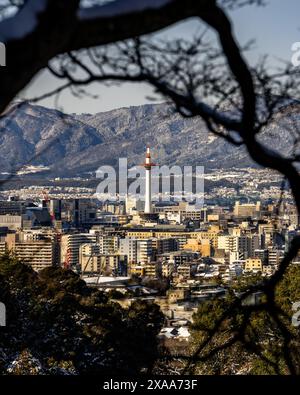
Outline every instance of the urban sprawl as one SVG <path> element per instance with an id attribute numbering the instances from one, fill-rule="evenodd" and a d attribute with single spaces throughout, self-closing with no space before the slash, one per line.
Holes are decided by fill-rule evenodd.
<path id="1" fill-rule="evenodd" d="M 296 208 L 289 199 L 281 199 L 276 195 L 272 201 L 261 198 L 251 203 L 237 200 L 231 205 L 205 205 L 200 208 L 189 202 L 161 202 L 153 203 L 151 193 L 151 164 L 150 152 L 148 148 L 144 165 L 146 170 L 145 201 L 129 196 L 123 201 L 102 201 L 89 197 L 69 196 L 65 198 L 54 198 L 44 189 L 42 199 L 10 196 L 0 201 L 0 254 L 10 253 L 37 271 L 50 266 L 60 266 L 77 272 L 88 285 L 102 290 L 115 292 L 117 301 L 125 306 L 140 298 L 159 305 L 166 318 L 166 323 L 160 334 L 162 339 L 189 340 L 188 326 L 199 304 L 212 298 L 224 298 L 231 284 L 243 276 L 259 275 L 270 276 L 275 272 L 291 241 L 299 230 L 299 219 Z M 300 261 L 298 256 L 293 263 Z"/>

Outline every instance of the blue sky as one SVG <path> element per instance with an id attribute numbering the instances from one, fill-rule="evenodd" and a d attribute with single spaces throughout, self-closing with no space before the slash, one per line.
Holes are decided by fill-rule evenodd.
<path id="1" fill-rule="evenodd" d="M 263 7 L 248 6 L 241 9 L 230 12 L 236 38 L 241 45 L 252 39 L 256 40 L 253 50 L 246 54 L 249 63 L 253 64 L 264 54 L 268 54 L 270 64 L 276 64 L 278 58 L 290 61 L 292 55 L 291 46 L 294 42 L 300 41 L 300 0 L 267 0 L 267 6 Z M 131 84 L 127 83 L 117 87 L 108 87 L 98 84 L 91 85 L 88 90 L 99 95 L 98 99 L 89 98 L 77 99 L 67 92 L 61 95 L 59 104 L 66 113 L 81 113 L 85 112 L 93 113 L 110 110 L 116 108 L 147 103 L 147 96 L 153 96 L 152 89 L 144 84 Z M 22 94 L 23 97 L 34 97 L 53 89 L 58 82 L 46 72 L 41 72 Z M 193 19 L 176 25 L 163 31 L 159 34 L 166 37 L 188 37 L 199 30 L 199 22 Z M 50 107 L 56 106 L 53 99 L 47 99 L 38 103 Z"/>

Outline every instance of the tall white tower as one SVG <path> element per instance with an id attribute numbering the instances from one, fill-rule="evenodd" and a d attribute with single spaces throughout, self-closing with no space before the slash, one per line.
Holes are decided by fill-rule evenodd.
<path id="1" fill-rule="evenodd" d="M 148 145 L 146 152 L 146 156 L 144 166 L 146 171 L 145 172 L 145 206 L 144 213 L 149 214 L 153 213 L 152 212 L 151 190 L 151 167 L 155 166 L 155 164 L 151 162 L 151 159 L 150 148 Z"/>

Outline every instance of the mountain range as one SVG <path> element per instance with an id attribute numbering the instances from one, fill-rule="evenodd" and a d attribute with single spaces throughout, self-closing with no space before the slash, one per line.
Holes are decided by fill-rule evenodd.
<path id="1" fill-rule="evenodd" d="M 3 172 L 12 172 L 26 164 L 48 166 L 51 176 L 81 176 L 95 172 L 100 165 L 117 165 L 119 157 L 127 157 L 130 165 L 139 164 L 143 161 L 146 145 L 150 144 L 155 162 L 161 165 L 204 165 L 206 170 L 237 167 L 255 167 L 244 147 L 233 146 L 224 140 L 209 133 L 205 124 L 201 118 L 183 118 L 169 103 L 152 104 L 123 108 L 92 114 L 65 114 L 57 110 L 27 103 L 12 106 L 0 120 L 0 165 Z M 292 119 L 298 119 L 300 114 L 300 103 L 287 105 L 279 111 L 274 120 L 262 134 L 261 138 L 267 146 L 287 155 L 293 148 L 293 134 L 287 126 Z"/>

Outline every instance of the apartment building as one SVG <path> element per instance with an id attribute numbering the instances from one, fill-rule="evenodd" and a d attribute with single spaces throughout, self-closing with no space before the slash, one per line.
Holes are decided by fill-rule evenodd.
<path id="1" fill-rule="evenodd" d="M 222 235 L 218 237 L 218 249 L 223 250 L 231 256 L 230 263 L 234 260 L 245 259 L 249 257 L 254 256 L 254 252 L 259 248 L 259 236 L 257 235 L 246 236 L 244 235 L 239 236 L 227 235 Z"/>
<path id="2" fill-rule="evenodd" d="M 152 239 L 136 239 L 128 237 L 120 239 L 119 250 L 121 255 L 126 255 L 128 258 L 128 263 L 146 263 L 150 261 L 152 257 Z"/>
<path id="3" fill-rule="evenodd" d="M 58 264 L 58 243 L 53 237 L 41 234 L 34 238 L 26 237 L 21 233 L 15 233 L 6 235 L 6 245 L 8 250 L 13 252 L 17 258 L 26 264 L 30 265 L 34 270 L 38 271 L 47 267 L 53 266 Z"/>
<path id="4" fill-rule="evenodd" d="M 98 242 L 100 249 L 100 253 L 103 254 L 111 254 L 117 252 L 119 247 L 119 236 L 113 235 L 99 235 L 98 238 Z"/>
<path id="5" fill-rule="evenodd" d="M 261 259 L 257 258 L 247 258 L 245 262 L 245 272 L 254 272 L 252 273 L 262 272 L 263 270 L 263 265 Z"/>
<path id="6" fill-rule="evenodd" d="M 10 230 L 17 230 L 22 228 L 22 215 L 18 215 L 6 214 L 4 215 L 0 215 L 0 227 L 8 228 Z"/>
<path id="7" fill-rule="evenodd" d="M 193 239 L 188 239 L 186 244 L 184 245 L 183 249 L 186 250 L 190 250 L 194 252 L 199 252 L 203 257 L 207 257 L 211 256 L 212 250 L 211 245 L 209 240 L 205 239 L 201 240 Z"/>
<path id="8" fill-rule="evenodd" d="M 257 218 L 260 216 L 261 208 L 261 204 L 259 201 L 255 204 L 249 203 L 245 204 L 241 204 L 238 200 L 237 202 L 235 202 L 234 210 L 233 212 L 235 217 L 245 218 L 249 217 L 253 218 Z"/>
<path id="9" fill-rule="evenodd" d="M 61 255 L 60 253 L 61 264 L 68 267 L 73 267 L 79 266 L 79 249 L 82 244 L 90 243 L 94 243 L 97 241 L 97 237 L 95 234 L 85 233 L 80 233 L 76 234 L 68 234 L 62 235 L 61 240 Z"/>

